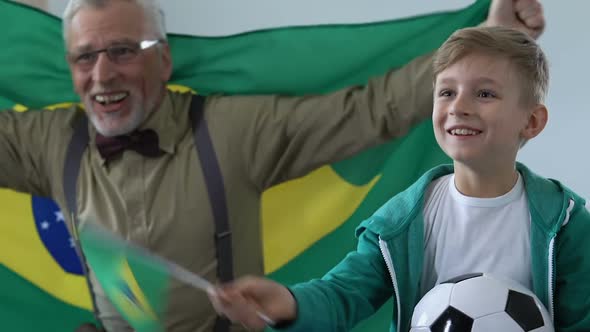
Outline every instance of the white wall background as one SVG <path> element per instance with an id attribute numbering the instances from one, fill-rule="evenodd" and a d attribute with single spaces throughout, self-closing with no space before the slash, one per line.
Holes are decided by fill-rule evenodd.
<path id="1" fill-rule="evenodd" d="M 193 34 L 203 36 L 221 36 L 276 27 L 319 24 L 327 22 L 344 24 L 349 23 L 363 23 L 390 20 L 401 17 L 407 17 L 422 14 L 426 12 L 448 11 L 463 8 L 474 2 L 474 0 L 456 0 L 434 1 L 430 2 L 428 7 L 410 1 L 374 0 L 320 0 L 299 0 L 295 1 L 259 0 L 252 1 L 214 0 L 205 1 L 201 0 L 157 0 L 166 14 L 168 32 L 174 33 Z M 43 8 L 57 16 L 61 17 L 68 0 L 16 0 Z"/>
<path id="2" fill-rule="evenodd" d="M 567 1 L 547 0 L 542 2 L 545 8 L 547 20 L 547 29 L 539 40 L 549 59 L 551 80 L 547 102 L 550 115 L 549 123 L 543 133 L 525 146 L 521 152 L 519 159 L 544 176 L 556 178 L 586 198 L 590 199 L 590 127 L 590 106 L 587 97 L 590 101 L 590 91 L 585 91 L 589 88 L 590 72 L 587 57 L 590 52 L 590 41 L 585 24 L 588 20 L 590 9 L 590 1 L 582 0 L 573 0 Z"/>
<path id="3" fill-rule="evenodd" d="M 550 121 L 544 132 L 537 138 L 528 143 L 521 152 L 519 159 L 541 175 L 558 179 L 586 198 L 590 199 L 590 177 L 587 170 L 590 166 L 590 151 L 588 147 L 590 140 L 590 114 L 586 98 L 590 98 L 590 91 L 587 91 L 590 78 L 590 68 L 585 57 L 590 53 L 590 38 L 586 32 L 587 28 L 584 24 L 590 11 L 590 0 L 570 0 L 566 1 L 546 0 L 543 2 L 547 20 L 547 29 L 539 41 L 543 47 L 550 61 L 551 75 L 550 89 L 547 104 L 550 111 Z M 176 32 L 186 30 L 187 26 L 182 26 L 180 17 L 190 13 L 195 13 L 192 20 L 197 25 L 201 26 L 205 23 L 219 26 L 246 17 L 254 23 L 258 14 L 267 17 L 273 13 L 249 10 L 248 2 L 238 4 L 231 0 L 210 0 L 210 5 L 201 0 L 193 1 L 161 1 L 167 13 L 170 30 Z M 360 17 L 364 14 L 359 12 L 360 8 L 370 11 L 366 1 L 376 4 L 382 11 L 384 6 L 394 7 L 401 11 L 411 0 L 401 1 L 397 4 L 392 5 L 393 0 L 367 0 L 362 2 L 347 0 L 307 0 L 291 1 L 261 0 L 268 1 L 270 7 L 277 8 L 278 4 L 292 8 L 305 8 L 304 13 L 311 22 L 317 16 L 330 12 L 342 20 L 350 20 L 351 12 Z M 48 9 L 55 13 L 62 13 L 67 0 L 47 0 Z M 445 0 L 443 7 L 450 8 L 470 2 L 463 0 Z M 334 12 L 333 8 L 342 7 L 343 3 L 349 2 L 353 11 Z M 440 7 L 442 2 L 434 1 L 430 5 Z M 239 10 L 226 10 L 237 5 L 241 6 Z M 225 12 L 221 17 L 213 14 Z"/>

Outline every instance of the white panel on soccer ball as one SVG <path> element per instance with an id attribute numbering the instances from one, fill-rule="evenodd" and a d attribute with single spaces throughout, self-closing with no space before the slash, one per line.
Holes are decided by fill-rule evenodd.
<path id="1" fill-rule="evenodd" d="M 497 331 L 506 332 L 523 332 L 523 330 L 509 315 L 504 312 L 501 312 L 479 318 L 474 321 L 472 328 L 472 332 L 499 332 Z"/>
<path id="2" fill-rule="evenodd" d="M 450 294 L 454 285 L 452 284 L 440 284 L 428 292 L 419 302 L 414 309 L 414 313 L 412 317 L 412 326 L 417 327 L 428 327 L 444 312 L 449 305 Z"/>
<path id="3" fill-rule="evenodd" d="M 431 332 L 430 328 L 426 327 L 415 327 L 411 328 L 410 332 Z"/>
<path id="4" fill-rule="evenodd" d="M 482 316 L 504 311 L 508 293 L 508 291 L 502 283 L 494 279 L 490 278 L 483 276 L 465 280 L 455 285 L 452 292 L 450 301 L 451 305 L 471 317 L 475 319 Z"/>
<path id="5" fill-rule="evenodd" d="M 540 311 L 543 317 L 543 320 L 545 324 L 545 326 L 529 331 L 531 332 L 553 332 L 554 328 L 552 320 L 547 310 L 543 305 L 538 298 L 534 297 L 535 302 L 540 309 Z"/>

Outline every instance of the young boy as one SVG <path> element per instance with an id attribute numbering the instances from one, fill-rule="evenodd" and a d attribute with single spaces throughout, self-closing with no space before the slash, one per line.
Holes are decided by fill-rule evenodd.
<path id="1" fill-rule="evenodd" d="M 439 49 L 434 62 L 435 82 L 433 124 L 438 145 L 453 159 L 453 165 L 439 166 L 429 171 L 408 189 L 393 198 L 360 225 L 356 232 L 359 239 L 358 247 L 322 278 L 288 288 L 266 279 L 250 278 L 239 280 L 211 297 L 218 310 L 233 320 L 253 328 L 263 328 L 262 312 L 288 330 L 307 331 L 345 331 L 372 314 L 392 295 L 394 300 L 391 331 L 408 331 L 413 309 L 422 296 L 437 284 L 455 276 L 473 272 L 488 272 L 517 281 L 532 290 L 549 310 L 557 331 L 590 331 L 590 213 L 584 208 L 585 201 L 559 182 L 540 177 L 515 160 L 519 148 L 542 131 L 547 121 L 547 109 L 543 104 L 548 82 L 548 70 L 545 56 L 535 41 L 519 31 L 501 28 L 470 28 L 457 31 Z"/>

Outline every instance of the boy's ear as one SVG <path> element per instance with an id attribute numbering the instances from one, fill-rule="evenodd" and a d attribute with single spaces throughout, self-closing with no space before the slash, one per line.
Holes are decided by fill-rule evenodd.
<path id="1" fill-rule="evenodd" d="M 548 111 L 545 105 L 541 104 L 537 104 L 534 108 L 532 112 L 529 116 L 527 126 L 522 130 L 521 135 L 524 139 L 528 140 L 533 138 L 537 136 L 545 127 L 547 123 L 548 119 Z"/>

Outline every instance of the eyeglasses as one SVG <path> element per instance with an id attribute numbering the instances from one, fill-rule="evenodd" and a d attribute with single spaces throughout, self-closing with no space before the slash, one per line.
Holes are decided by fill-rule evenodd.
<path id="1" fill-rule="evenodd" d="M 68 53 L 67 58 L 70 63 L 74 66 L 84 70 L 88 70 L 92 68 L 96 62 L 100 53 L 106 53 L 109 60 L 115 64 L 127 64 L 133 62 L 137 57 L 141 51 L 148 49 L 160 43 L 165 42 L 162 40 L 144 40 L 137 43 L 117 43 L 106 48 L 87 52 L 75 53 Z"/>

